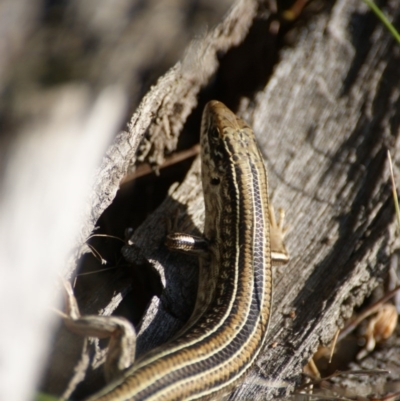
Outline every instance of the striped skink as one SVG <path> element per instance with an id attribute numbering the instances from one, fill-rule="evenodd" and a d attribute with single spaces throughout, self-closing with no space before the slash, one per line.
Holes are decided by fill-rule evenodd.
<path id="1" fill-rule="evenodd" d="M 262 157 L 251 128 L 219 101 L 210 101 L 205 107 L 202 120 L 201 137 L 202 180 L 205 205 L 205 219 L 204 236 L 201 240 L 182 234 L 172 234 L 166 243 L 171 249 L 186 250 L 200 255 L 200 277 L 196 304 L 192 315 L 185 327 L 170 341 L 146 354 L 101 391 L 90 397 L 87 401 L 170 400 L 218 400 L 233 389 L 243 379 L 264 346 L 271 312 L 272 283 L 271 270 L 271 260 L 280 263 L 288 261 L 288 257 L 283 241 L 283 215 L 278 224 L 268 203 L 267 175 Z"/>

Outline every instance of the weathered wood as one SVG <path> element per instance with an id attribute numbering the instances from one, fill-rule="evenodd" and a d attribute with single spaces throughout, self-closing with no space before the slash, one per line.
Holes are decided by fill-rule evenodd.
<path id="1" fill-rule="evenodd" d="M 188 48 L 183 59 L 172 68 L 151 88 L 141 102 L 128 125 L 128 130 L 118 135 L 110 147 L 97 173 L 92 192 L 79 236 L 79 243 L 64 270 L 64 276 L 69 277 L 76 272 L 78 259 L 85 249 L 84 242 L 94 229 L 98 220 L 107 207 L 111 204 L 119 188 L 120 183 L 132 164 L 139 160 L 144 160 L 156 165 L 162 162 L 165 151 L 170 151 L 176 147 L 183 124 L 197 103 L 197 96 L 201 88 L 207 84 L 218 67 L 217 56 L 243 40 L 257 11 L 258 0 L 237 0 L 221 23 L 200 39 L 192 43 Z M 74 362 L 81 346 L 81 341 L 71 341 L 72 336 L 62 328 L 56 336 L 56 346 L 51 356 L 51 361 L 45 375 L 42 391 L 69 396 L 78 381 L 77 377 L 82 378 L 82 368 L 74 373 Z M 116 308 L 131 285 L 131 278 L 118 271 L 115 277 L 97 288 L 92 294 L 84 296 L 80 303 L 83 313 L 93 313 L 110 314 Z M 98 368 L 87 381 L 100 381 L 101 372 Z M 104 352 L 100 351 L 93 357 L 96 367 Z M 82 359 L 86 359 L 91 350 L 87 350 Z M 67 343 L 71 344 L 69 351 L 63 346 Z"/>
<path id="2" fill-rule="evenodd" d="M 358 1 L 337 0 L 330 9 L 312 18 L 305 27 L 298 29 L 296 42 L 283 52 L 266 87 L 249 100 L 243 99 L 239 112 L 253 127 L 265 157 L 269 172 L 271 198 L 274 205 L 285 209 L 290 230 L 287 236 L 287 247 L 291 255 L 290 265 L 275 269 L 273 314 L 265 350 L 261 359 L 231 399 L 265 399 L 278 393 L 291 391 L 299 378 L 302 368 L 320 343 L 327 343 L 352 312 L 384 277 L 394 245 L 394 214 L 386 165 L 386 148 L 396 150 L 398 143 L 399 120 L 397 116 L 399 93 L 398 45 L 370 11 Z M 151 263 L 160 274 L 165 288 L 160 299 L 154 298 L 139 337 L 139 353 L 169 338 L 185 322 L 194 299 L 197 261 L 190 257 L 172 254 L 163 246 L 166 230 L 166 221 L 178 211 L 178 227 L 193 225 L 194 231 L 202 231 L 202 202 L 199 178 L 199 167 L 196 163 L 185 181 L 133 235 L 134 249 L 125 247 L 124 255 L 135 264 Z M 145 132 L 152 121 L 150 140 L 162 129 L 162 123 L 167 120 L 172 132 L 177 133 L 195 104 L 199 89 L 211 76 L 210 71 L 201 82 L 193 80 L 193 65 L 186 65 L 190 79 L 176 78 L 174 70 L 160 80 L 158 85 L 144 100 L 131 122 L 130 129 Z M 399 22 L 399 12 L 395 1 L 387 5 L 386 12 Z M 126 137 L 120 136 L 113 148 L 128 147 Z M 203 60 L 205 64 L 215 63 L 215 50 L 213 56 Z M 217 35 L 210 38 L 209 46 L 219 40 Z M 162 99 L 156 96 L 159 87 L 163 87 Z M 123 158 L 132 154 L 131 150 L 122 154 Z M 235 38 L 224 49 L 237 42 Z M 129 280 L 122 287 L 131 285 Z"/>
<path id="3" fill-rule="evenodd" d="M 259 363 L 232 399 L 264 399 L 280 390 L 291 390 L 304 365 L 320 343 L 327 343 L 352 312 L 384 277 L 394 242 L 394 213 L 386 165 L 386 148 L 397 147 L 398 119 L 393 119 L 397 109 L 399 73 L 396 69 L 397 44 L 364 6 L 338 2 L 329 14 L 320 15 L 313 21 L 313 30 L 302 29 L 298 43 L 283 53 L 282 58 L 265 90 L 258 93 L 252 104 L 243 101 L 241 113 L 254 128 L 267 161 L 271 185 L 272 203 L 287 210 L 287 221 L 291 228 L 286 241 L 292 257 L 289 266 L 276 268 L 274 275 L 274 313 L 265 351 Z M 148 313 L 156 316 L 138 343 L 145 349 L 170 336 L 164 329 L 161 334 L 159 327 L 171 327 L 177 316 L 185 316 L 178 308 L 190 302 L 182 289 L 194 293 L 188 288 L 188 280 L 177 257 L 167 255 L 162 245 L 164 233 L 160 228 L 163 220 L 180 204 L 189 210 L 198 211 L 198 197 L 193 198 L 192 175 L 176 192 L 176 199 L 167 201 L 133 236 L 134 242 L 167 279 L 165 290 L 160 302 Z M 201 231 L 201 216 L 189 214 L 190 218 Z M 357 30 L 365 34 L 351 37 L 349 32 Z M 260 370 L 267 379 L 263 382 L 259 377 Z"/>
<path id="4" fill-rule="evenodd" d="M 96 222 L 115 196 L 121 181 L 131 165 L 137 161 L 146 161 L 156 166 L 160 165 L 164 159 L 164 153 L 172 151 L 176 148 L 179 135 L 187 118 L 197 103 L 197 96 L 201 88 L 207 84 L 218 67 L 217 56 L 219 52 L 223 53 L 243 40 L 255 15 L 257 7 L 257 0 L 237 0 L 224 20 L 201 40 L 193 41 L 187 49 L 185 57 L 166 73 L 149 91 L 145 96 L 129 122 L 127 132 L 122 132 L 109 149 L 106 157 L 100 167 L 94 187 L 94 192 L 91 204 L 91 216 L 85 231 L 88 236 L 95 226 Z"/>
<path id="5" fill-rule="evenodd" d="M 320 342 L 327 343 L 352 312 L 385 276 L 395 241 L 394 212 L 389 183 L 386 154 L 387 149 L 395 150 L 398 145 L 399 120 L 395 116 L 398 109 L 398 85 L 400 76 L 397 67 L 398 45 L 364 5 L 347 2 L 337 2 L 328 15 L 319 15 L 314 22 L 312 31 L 305 30 L 300 33 L 301 42 L 293 49 L 286 50 L 266 89 L 256 97 L 255 106 L 245 113 L 257 134 L 266 157 L 271 179 L 272 202 L 287 209 L 287 219 L 292 228 L 286 241 L 293 260 L 287 268 L 279 268 L 275 277 L 274 313 L 268 343 L 276 341 L 278 345 L 267 350 L 260 364 L 269 379 L 291 383 Z M 252 387 L 244 385 L 236 393 L 239 400 L 249 395 L 255 400 L 264 397 Z M 263 393 L 267 396 L 275 393 L 276 389 L 270 388 Z M 296 312 L 293 319 L 288 315 L 289 311 Z"/>

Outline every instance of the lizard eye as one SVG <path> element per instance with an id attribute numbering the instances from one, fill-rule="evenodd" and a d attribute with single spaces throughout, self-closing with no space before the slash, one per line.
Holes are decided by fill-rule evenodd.
<path id="1" fill-rule="evenodd" d="M 210 136 L 215 139 L 218 139 L 219 137 L 219 130 L 214 126 L 210 128 Z"/>
<path id="2" fill-rule="evenodd" d="M 211 185 L 219 185 L 220 183 L 220 178 L 216 177 L 212 178 L 211 179 Z"/>

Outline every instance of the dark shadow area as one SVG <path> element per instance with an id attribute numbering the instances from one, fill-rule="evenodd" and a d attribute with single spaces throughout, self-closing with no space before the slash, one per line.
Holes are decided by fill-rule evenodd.
<path id="1" fill-rule="evenodd" d="M 371 37 L 371 36 L 381 22 L 372 10 L 370 10 L 364 14 L 356 13 L 353 14 L 351 20 L 350 31 L 352 47 L 356 52 L 352 66 L 350 68 L 342 88 L 341 96 L 347 96 L 352 87 L 354 82 L 359 76 L 360 69 L 365 63 L 367 57 L 372 46 L 372 41 L 377 40 Z M 382 9 L 385 3 L 384 1 L 377 1 L 375 3 L 378 8 Z M 388 31 L 386 35 L 391 35 Z"/>

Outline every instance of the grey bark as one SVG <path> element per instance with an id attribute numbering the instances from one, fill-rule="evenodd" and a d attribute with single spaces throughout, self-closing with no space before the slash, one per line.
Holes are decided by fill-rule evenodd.
<path id="1" fill-rule="evenodd" d="M 387 165 L 386 151 L 390 149 L 396 160 L 399 126 L 399 46 L 368 8 L 359 1 L 339 1 L 310 19 L 307 25 L 297 29 L 297 38 L 290 48 L 284 49 L 267 85 L 250 99 L 243 98 L 238 111 L 253 127 L 265 158 L 269 174 L 272 204 L 285 209 L 290 230 L 286 241 L 291 257 L 290 265 L 274 269 L 274 295 L 273 312 L 266 347 L 260 359 L 230 399 L 267 399 L 279 393 L 289 393 L 298 382 L 302 368 L 321 343 L 327 344 L 353 311 L 385 277 L 391 256 L 396 246 L 394 216 Z M 163 245 L 166 231 L 166 221 L 177 214 L 179 227 L 191 227 L 194 234 L 202 231 L 202 198 L 199 177 L 199 163 L 195 162 L 186 179 L 144 223 L 133 235 L 134 247 L 124 247 L 123 254 L 132 263 L 152 266 L 160 273 L 163 289 L 161 298 L 154 297 L 142 324 L 138 344 L 139 354 L 171 337 L 189 316 L 194 300 L 197 261 L 189 257 L 171 254 Z M 112 198 L 109 188 L 115 188 L 126 169 L 116 171 L 120 161 L 132 156 L 142 134 L 147 130 L 148 136 L 141 148 L 154 150 L 145 159 L 159 163 L 161 150 L 169 147 L 156 135 L 167 133 L 177 135 L 196 102 L 196 96 L 216 68 L 215 53 L 217 48 L 225 50 L 240 40 L 238 34 L 226 28 L 223 41 L 218 29 L 191 48 L 197 56 L 185 60 L 202 60 L 204 75 L 198 80 L 196 66 L 191 63 L 178 65 L 159 81 L 142 102 L 130 123 L 130 134 L 137 132 L 131 140 L 125 133 L 118 137 L 104 163 L 97 187 L 108 190 L 92 202 L 95 212 L 93 222 Z M 100 290 L 89 298 L 90 309 L 97 309 L 94 300 L 105 293 L 126 292 L 131 282 L 117 282 L 108 288 Z M 399 26 L 399 11 L 395 1 L 386 3 L 384 9 Z M 115 296 L 106 309 L 109 314 L 119 301 Z"/>

